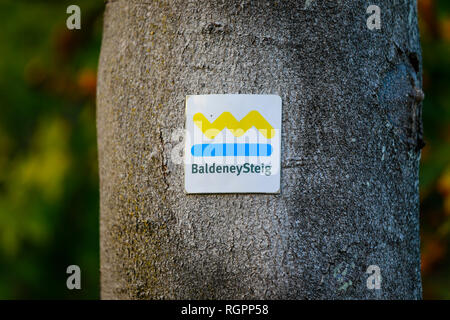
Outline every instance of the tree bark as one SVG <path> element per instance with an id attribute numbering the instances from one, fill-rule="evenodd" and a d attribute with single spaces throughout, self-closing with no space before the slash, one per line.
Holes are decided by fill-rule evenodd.
<path id="1" fill-rule="evenodd" d="M 101 193 L 101 298 L 144 299 L 421 299 L 418 174 L 421 143 L 421 57 L 415 0 L 378 0 L 382 15 L 381 30 L 369 30 L 366 24 L 369 1 L 288 0 L 284 1 L 211 0 L 121 1 L 107 2 L 99 71 L 97 116 Z M 283 100 L 282 172 L 280 194 L 187 195 L 184 191 L 184 166 L 171 160 L 173 153 L 181 144 L 172 133 L 184 128 L 186 94 L 278 94 Z M 368 290 L 366 269 L 371 265 L 379 265 L 382 279 L 381 290 Z"/>

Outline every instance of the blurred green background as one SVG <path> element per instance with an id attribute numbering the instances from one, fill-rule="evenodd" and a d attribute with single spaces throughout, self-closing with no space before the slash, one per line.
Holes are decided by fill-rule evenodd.
<path id="1" fill-rule="evenodd" d="M 448 251 L 450 242 L 450 0 L 418 0 L 419 12 L 419 23 L 423 53 L 424 83 L 425 100 L 423 106 L 424 131 L 426 146 L 422 152 L 420 179 L 421 207 L 421 227 L 423 294 L 424 299 L 450 299 L 450 255 Z"/>
<path id="2" fill-rule="evenodd" d="M 69 298 L 99 298 L 99 194 L 96 141 L 95 110 L 96 73 L 101 42 L 103 1 L 0 0 L 0 219 L 0 299 L 30 298 Z M 82 29 L 70 31 L 66 26 L 66 9 L 71 4 L 79 4 L 82 12 Z M 66 268 L 72 264 L 80 265 L 82 275 L 82 290 L 67 290 L 66 285 Z"/>
<path id="3" fill-rule="evenodd" d="M 101 42 L 103 1 L 97 0 L 66 1 L 56 0 L 0 0 L 0 248 L 0 299 L 45 299 L 49 298 L 68 299 L 99 299 L 99 201 L 95 119 L 96 72 Z M 426 94 L 423 111 L 426 146 L 422 155 L 421 180 L 421 215 L 422 263 L 424 298 L 450 299 L 450 255 L 448 249 L 450 242 L 450 0 L 419 0 L 420 22 L 424 63 L 424 90 Z M 66 267 L 72 264 L 80 265 L 82 272 L 82 290 L 69 291 L 66 287 Z M 66 28 L 66 8 L 71 4 L 78 4 L 82 10 L 82 30 L 71 31 Z"/>

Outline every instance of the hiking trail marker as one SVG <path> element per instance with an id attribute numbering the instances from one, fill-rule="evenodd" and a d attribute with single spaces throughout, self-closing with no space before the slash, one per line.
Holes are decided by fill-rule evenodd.
<path id="1" fill-rule="evenodd" d="M 185 189 L 187 193 L 280 193 L 281 124 L 281 113 L 282 105 L 281 98 L 276 95 L 252 95 L 228 94 L 226 95 L 191 95 L 186 97 L 186 126 L 185 149 Z"/>

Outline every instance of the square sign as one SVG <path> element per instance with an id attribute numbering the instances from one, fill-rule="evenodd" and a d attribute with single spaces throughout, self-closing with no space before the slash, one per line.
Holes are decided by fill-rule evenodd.
<path id="1" fill-rule="evenodd" d="M 233 94 L 229 95 L 190 95 L 186 99 L 185 173 L 185 189 L 187 193 L 278 193 L 280 189 L 281 120 L 281 98 L 276 95 L 246 95 Z"/>

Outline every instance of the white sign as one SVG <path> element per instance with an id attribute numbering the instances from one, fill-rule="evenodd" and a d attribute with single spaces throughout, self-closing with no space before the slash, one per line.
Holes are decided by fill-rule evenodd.
<path id="1" fill-rule="evenodd" d="M 185 150 L 185 189 L 187 193 L 278 193 L 280 189 L 281 116 L 281 98 L 276 95 L 244 95 L 232 94 L 230 95 L 192 95 L 186 97 L 186 127 Z"/>

